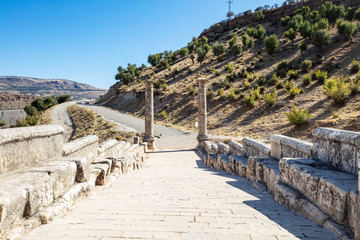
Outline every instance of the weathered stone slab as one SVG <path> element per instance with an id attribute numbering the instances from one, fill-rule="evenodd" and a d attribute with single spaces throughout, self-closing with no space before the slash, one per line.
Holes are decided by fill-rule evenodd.
<path id="1" fill-rule="evenodd" d="M 204 148 L 207 153 L 211 153 L 212 149 L 211 145 L 212 147 L 212 145 L 210 141 L 204 141 Z"/>
<path id="2" fill-rule="evenodd" d="M 279 162 L 273 158 L 259 158 L 256 162 L 256 181 L 265 183 L 266 187 L 270 193 L 275 194 L 275 185 L 280 179 L 280 177 Z"/>
<path id="3" fill-rule="evenodd" d="M 350 192 L 357 190 L 357 179 L 355 176 L 341 172 L 328 169 L 325 165 L 318 161 L 305 159 L 280 159 L 280 169 L 282 181 L 298 190 L 319 207 L 323 211 L 328 214 L 341 224 L 348 225 L 348 214 L 347 210 L 349 205 Z"/>
<path id="4" fill-rule="evenodd" d="M 83 157 L 85 156 L 90 159 L 94 159 L 98 154 L 98 137 L 94 135 L 91 135 L 81 138 L 75 140 L 64 144 L 63 147 L 63 156 L 66 157 Z"/>
<path id="5" fill-rule="evenodd" d="M 243 142 L 244 151 L 246 156 L 259 157 L 270 157 L 270 148 L 266 145 L 258 141 L 248 138 L 244 138 L 242 142 Z"/>
<path id="6" fill-rule="evenodd" d="M 211 143 L 211 153 L 216 154 L 220 153 L 219 152 L 219 149 L 217 144 L 213 143 L 212 145 Z"/>
<path id="7" fill-rule="evenodd" d="M 95 183 L 95 185 L 104 185 L 106 182 L 106 177 L 109 173 L 109 165 L 107 164 L 93 164 L 92 167 L 93 168 L 100 170 L 100 172 L 97 177 Z"/>
<path id="8" fill-rule="evenodd" d="M 359 158 L 358 153 L 360 145 L 360 133 L 358 132 L 347 131 L 329 128 L 319 128 L 313 131 L 314 140 L 314 144 L 313 148 L 314 156 L 319 159 L 328 163 L 339 170 L 355 174 L 358 174 L 357 165 Z"/>
<path id="9" fill-rule="evenodd" d="M 227 144 L 220 142 L 218 142 L 217 145 L 218 145 L 219 153 L 222 154 L 230 154 L 230 148 Z"/>
<path id="10" fill-rule="evenodd" d="M 98 157 L 91 163 L 94 164 L 107 164 L 109 167 L 109 173 L 113 171 L 112 170 L 116 167 L 114 166 L 113 168 L 113 161 L 110 159 L 102 158 L 98 158 Z"/>
<path id="11" fill-rule="evenodd" d="M 71 161 L 75 163 L 76 165 L 76 173 L 75 180 L 80 183 L 88 181 L 88 180 L 90 176 L 90 171 L 91 159 L 86 157 L 79 157 L 77 158 L 65 158 L 64 161 Z"/>
<path id="12" fill-rule="evenodd" d="M 28 170 L 29 173 L 36 172 L 47 174 L 50 176 L 52 188 L 53 195 L 53 199 L 56 199 L 66 193 L 74 183 L 77 170 L 76 163 L 71 161 L 67 161 L 57 160 L 59 161 L 54 161 L 42 166 Z"/>
<path id="13" fill-rule="evenodd" d="M 246 176 L 248 180 L 254 182 L 256 178 L 256 165 L 257 157 L 253 157 L 252 156 L 248 157 L 247 165 Z"/>
<path id="14" fill-rule="evenodd" d="M 115 156 L 116 154 L 117 147 L 118 141 L 114 139 L 110 139 L 100 144 L 98 150 L 98 155 L 101 157 L 106 157 Z"/>
<path id="15" fill-rule="evenodd" d="M 359 192 L 357 191 L 351 191 L 349 197 L 349 204 L 347 216 L 348 216 L 350 228 L 351 227 L 355 233 L 357 227 L 357 219 L 359 218 L 360 221 L 360 217 L 359 200 Z"/>
<path id="16" fill-rule="evenodd" d="M 244 155 L 244 150 L 243 145 L 239 143 L 234 141 L 230 141 L 229 143 L 230 153 L 231 155 L 235 155 L 239 156 Z"/>
<path id="17" fill-rule="evenodd" d="M 281 135 L 275 135 L 271 136 L 271 154 L 274 158 L 279 159 L 286 157 L 291 158 L 312 158 L 313 156 L 312 152 L 313 144 L 309 142 L 289 137 Z"/>
<path id="18" fill-rule="evenodd" d="M 22 169 L 28 167 L 36 166 L 38 164 L 61 156 L 63 141 L 63 134 L 64 130 L 61 126 L 55 125 L 46 125 L 42 126 L 20 128 L 0 129 L 0 174 L 8 173 L 13 171 Z"/>
<path id="19" fill-rule="evenodd" d="M 217 164 L 217 155 L 215 154 L 210 154 L 212 153 L 208 154 L 209 165 L 213 167 L 215 167 L 215 164 Z"/>

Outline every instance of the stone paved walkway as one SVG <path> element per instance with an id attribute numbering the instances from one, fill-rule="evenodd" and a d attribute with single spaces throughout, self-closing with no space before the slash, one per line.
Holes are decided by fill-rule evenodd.
<path id="1" fill-rule="evenodd" d="M 44 225 L 32 232 L 25 240 L 100 240 L 133 239 L 164 239 L 168 240 L 185 239 L 220 239 L 259 240 L 276 239 L 280 240 L 291 239 L 337 239 L 329 232 L 301 216 L 295 214 L 275 202 L 270 194 L 261 192 L 253 188 L 251 183 L 243 178 L 233 176 L 205 168 L 197 154 L 192 151 L 182 151 L 176 152 L 164 151 L 150 154 L 144 168 L 134 173 L 122 177 L 111 186 L 96 192 L 91 196 L 77 204 L 67 216 L 48 225 Z"/>

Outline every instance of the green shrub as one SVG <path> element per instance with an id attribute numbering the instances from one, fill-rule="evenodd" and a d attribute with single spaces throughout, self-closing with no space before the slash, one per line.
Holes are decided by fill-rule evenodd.
<path id="1" fill-rule="evenodd" d="M 236 99 L 236 95 L 233 89 L 231 89 L 229 93 L 229 97 L 233 99 Z"/>
<path id="2" fill-rule="evenodd" d="M 59 105 L 60 104 L 66 102 L 72 101 L 71 100 L 71 96 L 68 94 L 62 94 L 64 95 L 60 95 L 56 96 L 56 99 Z"/>
<path id="3" fill-rule="evenodd" d="M 36 98 L 33 102 L 32 100 L 31 106 L 35 107 L 37 111 L 39 111 L 40 112 L 45 110 L 46 109 L 44 103 L 43 98 Z"/>
<path id="4" fill-rule="evenodd" d="M 238 40 L 238 35 L 235 33 L 233 33 L 233 37 L 229 42 L 230 49 L 233 45 L 237 44 Z"/>
<path id="5" fill-rule="evenodd" d="M 247 46 L 248 44 L 249 39 L 248 35 L 242 35 L 242 40 L 243 46 Z"/>
<path id="6" fill-rule="evenodd" d="M 325 83 L 323 87 L 325 90 L 326 95 L 336 103 L 339 104 L 345 103 L 345 102 L 350 95 L 351 94 L 351 90 L 349 87 L 349 83 L 346 82 L 346 78 L 341 78 L 337 79 L 329 78 Z"/>
<path id="7" fill-rule="evenodd" d="M 233 72 L 235 68 L 234 69 L 234 64 L 232 63 L 230 63 L 225 66 L 225 70 L 229 73 L 232 73 Z"/>
<path id="8" fill-rule="evenodd" d="M 358 73 L 360 70 L 360 62 L 359 62 L 354 59 L 352 60 L 351 71 L 353 73 Z"/>
<path id="9" fill-rule="evenodd" d="M 269 85 L 276 85 L 280 82 L 280 78 L 278 77 L 276 73 L 273 73 L 273 74 L 269 81 L 268 82 Z"/>
<path id="10" fill-rule="evenodd" d="M 348 39 L 352 39 L 352 37 L 354 33 L 357 28 L 356 24 L 352 22 L 348 21 L 345 21 L 341 19 L 339 19 L 336 24 L 337 26 L 338 32 L 339 34 L 344 36 Z"/>
<path id="11" fill-rule="evenodd" d="M 286 114 L 287 117 L 289 122 L 294 125 L 297 126 L 309 121 L 312 115 L 308 113 L 308 110 L 304 110 L 301 108 L 297 108 L 294 104 L 292 107 L 292 110 L 287 113 Z"/>
<path id="12" fill-rule="evenodd" d="M 280 89 L 284 88 L 284 86 L 283 82 L 280 82 L 276 84 L 276 89 Z"/>
<path id="13" fill-rule="evenodd" d="M 344 5 L 343 7 L 342 5 L 338 6 L 336 5 L 331 2 L 327 2 L 323 4 L 322 4 L 319 9 L 319 13 L 322 17 L 327 18 L 330 22 L 334 22 L 340 17 L 344 15 L 345 11 Z"/>
<path id="14" fill-rule="evenodd" d="M 328 19 L 324 18 L 323 18 L 321 19 L 320 19 L 316 22 L 315 22 L 313 26 L 313 30 L 328 30 L 329 28 L 329 24 Z"/>
<path id="15" fill-rule="evenodd" d="M 261 20 L 265 18 L 265 16 L 262 11 L 255 11 L 252 16 L 253 19 L 257 21 Z"/>
<path id="16" fill-rule="evenodd" d="M 0 127 L 2 127 L 6 125 L 6 121 L 4 120 L 0 120 Z"/>
<path id="17" fill-rule="evenodd" d="M 354 19 L 356 20 L 360 20 L 360 8 L 356 10 L 354 14 Z"/>
<path id="18" fill-rule="evenodd" d="M 296 37 L 297 32 L 292 28 L 289 29 L 289 30 L 284 33 L 284 37 L 292 41 L 293 43 L 293 41 Z"/>
<path id="19" fill-rule="evenodd" d="M 251 38 L 249 38 L 247 46 L 247 47 L 250 51 L 255 45 L 254 40 Z"/>
<path id="20" fill-rule="evenodd" d="M 285 16 L 287 17 L 282 17 L 281 20 L 281 25 L 284 27 L 288 26 L 288 24 L 291 19 L 291 17 L 289 16 Z"/>
<path id="21" fill-rule="evenodd" d="M 318 71 L 313 72 L 311 76 L 312 80 L 316 80 L 320 82 L 320 83 L 324 83 L 325 82 L 327 78 L 328 72 L 326 71 L 316 70 Z"/>
<path id="22" fill-rule="evenodd" d="M 218 95 L 222 98 L 226 97 L 225 96 L 225 92 L 223 88 L 222 88 L 218 90 Z"/>
<path id="23" fill-rule="evenodd" d="M 48 96 L 44 98 L 44 101 L 43 99 L 45 109 L 48 109 L 52 107 L 53 106 L 57 105 L 58 103 L 55 97 L 53 96 Z"/>
<path id="24" fill-rule="evenodd" d="M 275 105 L 277 98 L 276 88 L 272 91 L 274 92 L 270 92 L 264 95 L 264 98 L 265 102 L 268 106 L 272 106 Z"/>
<path id="25" fill-rule="evenodd" d="M 311 78 L 312 77 L 307 75 L 303 77 L 302 82 L 304 86 L 306 86 L 310 85 L 312 80 Z"/>
<path id="26" fill-rule="evenodd" d="M 302 92 L 302 88 L 301 87 L 297 87 L 293 85 L 292 85 L 289 90 L 286 91 L 289 93 L 289 94 L 291 98 L 295 98 L 296 97 Z"/>
<path id="27" fill-rule="evenodd" d="M 208 92 L 207 90 L 207 98 L 209 99 L 213 98 L 215 94 L 213 90 L 209 90 Z"/>
<path id="28" fill-rule="evenodd" d="M 313 34 L 312 35 L 312 43 L 317 47 L 320 49 L 321 49 L 326 46 L 329 45 L 331 37 L 331 36 L 328 32 L 328 30 L 322 29 L 318 30 L 314 30 Z"/>
<path id="29" fill-rule="evenodd" d="M 291 28 L 295 30 L 293 31 L 298 31 L 299 28 L 303 21 L 303 16 L 299 14 L 295 15 L 288 23 L 289 30 Z"/>
<path id="30" fill-rule="evenodd" d="M 309 21 L 306 21 L 301 24 L 300 24 L 299 28 L 299 32 L 302 37 L 306 39 L 310 37 L 311 37 L 312 31 L 313 33 L 313 28 L 310 23 Z"/>
<path id="31" fill-rule="evenodd" d="M 217 42 L 216 41 L 213 45 L 213 46 L 212 50 L 215 56 L 217 56 L 218 60 L 219 60 L 221 56 L 225 53 L 226 48 L 225 44 Z"/>
<path id="32" fill-rule="evenodd" d="M 307 43 L 304 41 L 300 43 L 299 42 L 298 47 L 302 54 L 307 50 Z"/>
<path id="33" fill-rule="evenodd" d="M 245 80 L 243 84 L 244 89 L 249 89 L 251 85 L 250 84 L 248 80 Z"/>
<path id="34" fill-rule="evenodd" d="M 240 44 L 234 44 L 231 48 L 231 53 L 235 56 L 236 56 L 242 53 L 243 50 Z"/>
<path id="35" fill-rule="evenodd" d="M 240 89 L 238 88 L 234 88 L 233 90 L 236 95 L 238 95 L 240 93 Z"/>
<path id="36" fill-rule="evenodd" d="M 189 94 L 194 95 L 196 93 L 196 89 L 192 86 L 189 86 L 188 88 Z"/>
<path id="37" fill-rule="evenodd" d="M 355 94 L 359 92 L 360 92 L 360 78 L 357 78 L 350 80 L 349 84 L 349 88 L 351 92 L 351 94 Z"/>
<path id="38" fill-rule="evenodd" d="M 165 110 L 162 110 L 161 115 L 162 118 L 165 119 L 167 118 L 167 114 Z"/>
<path id="39" fill-rule="evenodd" d="M 287 76 L 288 75 L 290 80 L 293 79 L 297 79 L 299 74 L 297 70 L 291 69 L 287 72 Z"/>
<path id="40" fill-rule="evenodd" d="M 301 64 L 300 66 L 303 72 L 309 72 L 310 68 L 311 70 L 312 65 L 312 61 L 310 60 L 304 60 Z"/>
<path id="41" fill-rule="evenodd" d="M 253 88 L 250 92 L 250 94 L 245 96 L 245 100 L 246 104 L 247 104 L 251 107 L 253 107 L 257 104 L 260 94 L 260 89 L 258 88 L 254 89 Z"/>
<path id="42" fill-rule="evenodd" d="M 257 26 L 253 34 L 253 37 L 257 39 L 262 39 L 264 36 L 266 32 L 265 28 L 260 24 L 258 25 Z"/>
<path id="43" fill-rule="evenodd" d="M 182 48 L 181 48 L 179 52 L 179 53 L 181 57 L 184 57 L 188 56 L 189 52 L 189 49 L 186 47 Z"/>
<path id="44" fill-rule="evenodd" d="M 288 82 L 290 81 L 286 81 L 285 84 L 285 90 L 288 91 L 292 88 L 295 87 L 293 79 L 292 81 Z"/>
<path id="45" fill-rule="evenodd" d="M 277 50 L 279 46 L 279 42 L 277 36 L 274 34 L 265 38 L 264 42 L 265 46 L 265 49 L 269 55 L 270 55 L 274 54 Z"/>
<path id="46" fill-rule="evenodd" d="M 34 106 L 28 105 L 27 104 L 24 108 L 25 111 L 27 115 L 34 116 L 32 115 L 37 114 L 38 111 L 37 110 Z"/>

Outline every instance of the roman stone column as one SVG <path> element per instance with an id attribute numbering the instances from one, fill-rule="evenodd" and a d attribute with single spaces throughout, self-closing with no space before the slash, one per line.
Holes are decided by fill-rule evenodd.
<path id="1" fill-rule="evenodd" d="M 153 149 L 155 148 L 154 143 L 155 139 L 154 134 L 154 102 L 153 87 L 153 83 L 155 83 L 151 80 L 147 80 L 146 83 L 145 102 L 146 106 L 145 113 L 145 133 L 143 141 L 148 143 L 148 147 L 149 149 Z"/>
<path id="2" fill-rule="evenodd" d="M 207 135 L 207 115 L 206 86 L 206 79 L 201 78 L 197 80 L 198 86 L 198 126 L 199 132 L 197 137 L 198 143 L 199 146 L 203 147 L 204 145 L 204 141 L 210 140 L 209 139 Z"/>

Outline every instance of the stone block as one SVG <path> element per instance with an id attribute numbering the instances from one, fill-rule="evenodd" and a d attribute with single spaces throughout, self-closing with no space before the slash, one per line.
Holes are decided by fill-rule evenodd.
<path id="1" fill-rule="evenodd" d="M 271 152 L 270 148 L 266 145 L 258 141 L 248 138 L 244 138 L 243 141 L 244 152 L 246 156 L 259 157 L 270 157 L 270 152 Z"/>
<path id="2" fill-rule="evenodd" d="M 254 182 L 256 179 L 256 161 L 259 159 L 256 157 L 249 157 L 247 163 L 247 165 L 246 176 L 248 180 Z"/>
<path id="3" fill-rule="evenodd" d="M 359 192 L 357 191 L 351 191 L 349 197 L 349 204 L 347 216 L 348 216 L 349 222 L 350 227 L 352 228 L 354 232 L 356 232 L 357 224 L 357 219 L 359 218 L 360 221 L 360 211 L 358 201 L 359 203 Z"/>
<path id="4" fill-rule="evenodd" d="M 357 187 L 357 178 L 353 175 L 333 170 L 326 167 L 326 165 L 318 161 L 306 159 L 280 159 L 280 172 L 282 181 L 292 187 L 296 189 L 317 205 L 320 209 L 329 215 L 341 224 L 348 225 L 348 214 L 347 210 L 349 207 L 350 191 L 356 191 Z"/>
<path id="5" fill-rule="evenodd" d="M 211 153 L 212 149 L 212 143 L 209 141 L 204 141 L 204 148 L 207 153 Z"/>
<path id="6" fill-rule="evenodd" d="M 360 133 L 358 132 L 347 131 L 329 128 L 319 128 L 313 131 L 314 140 L 314 144 L 313 148 L 314 156 L 319 159 L 328 163 L 334 167 L 342 171 L 348 172 L 354 174 L 359 174 L 356 166 L 358 161 L 358 153 L 359 145 Z"/>
<path id="7" fill-rule="evenodd" d="M 0 191 L 0 226 L 1 232 L 8 230 L 14 224 L 18 223 L 23 218 L 26 206 L 28 202 L 28 192 L 26 189 L 18 188 L 9 188 L 5 189 L 4 189 L 3 185 Z"/>
<path id="8" fill-rule="evenodd" d="M 302 198 L 300 193 L 297 191 L 291 188 L 280 182 L 277 182 L 275 185 L 275 199 L 276 201 L 290 209 L 290 210 L 295 211 L 298 205 L 298 201 Z"/>
<path id="9" fill-rule="evenodd" d="M 67 161 L 71 161 L 75 163 L 76 165 L 76 173 L 75 180 L 80 183 L 88 181 L 88 180 L 90 176 L 90 171 L 91 159 L 86 157 L 80 157 L 76 158 L 66 158 L 63 160 Z"/>
<path id="10" fill-rule="evenodd" d="M 219 153 L 222 154 L 230 154 L 230 149 L 229 145 L 226 144 L 221 142 L 218 142 L 217 145 L 218 145 Z"/>
<path id="11" fill-rule="evenodd" d="M 215 144 L 211 144 L 211 152 L 214 154 L 218 154 L 219 153 L 219 149 L 218 145 L 214 143 Z"/>
<path id="12" fill-rule="evenodd" d="M 217 164 L 217 155 L 215 154 L 210 154 L 212 153 L 208 154 L 209 163 L 210 167 L 215 167 L 215 164 Z"/>
<path id="13" fill-rule="evenodd" d="M 107 164 L 109 167 L 109 173 L 113 171 L 115 168 L 115 166 L 113 166 L 113 160 L 105 158 L 98 158 L 98 157 L 91 163 L 94 164 Z"/>
<path id="14" fill-rule="evenodd" d="M 239 156 L 244 155 L 244 152 L 243 145 L 239 143 L 234 141 L 230 141 L 229 143 L 230 153 L 231 155 L 235 155 Z"/>
<path id="15" fill-rule="evenodd" d="M 93 164 L 92 167 L 93 168 L 100 170 L 100 171 L 96 179 L 95 184 L 96 185 L 104 185 L 106 182 L 106 177 L 109 173 L 109 169 L 110 169 L 108 164 Z"/>
<path id="16" fill-rule="evenodd" d="M 293 208 L 297 208 L 297 212 L 303 215 L 304 216 L 317 224 L 322 226 L 329 218 L 329 216 L 320 210 L 317 206 L 306 199 L 299 199 L 297 203 L 298 206 Z"/>
<path id="17" fill-rule="evenodd" d="M 282 139 L 282 135 L 273 135 L 270 137 L 271 147 L 271 157 L 272 157 L 279 160 L 282 158 L 281 149 L 281 144 L 280 140 Z"/>
<path id="18" fill-rule="evenodd" d="M 66 157 L 83 157 L 85 156 L 90 159 L 94 159 L 98 154 L 98 137 L 94 135 L 91 135 L 81 138 L 75 140 L 64 144 L 63 147 L 63 156 Z"/>
<path id="19" fill-rule="evenodd" d="M 100 144 L 98 150 L 98 155 L 102 157 L 108 157 L 115 156 L 116 154 L 116 150 L 118 142 L 118 141 L 114 139 L 110 139 Z"/>
<path id="20" fill-rule="evenodd" d="M 42 166 L 28 170 L 31 174 L 33 172 L 38 173 L 48 174 L 51 180 L 53 199 L 56 199 L 66 193 L 74 183 L 77 170 L 76 163 L 71 161 L 57 160 L 59 161 L 54 161 Z"/>
<path id="21" fill-rule="evenodd" d="M 63 134 L 64 130 L 61 126 L 55 125 L 44 125 L 40 126 L 21 128 L 0 129 L 0 175 L 29 167 L 37 166 L 40 163 L 49 161 L 54 158 L 62 156 L 61 154 L 63 143 Z"/>

